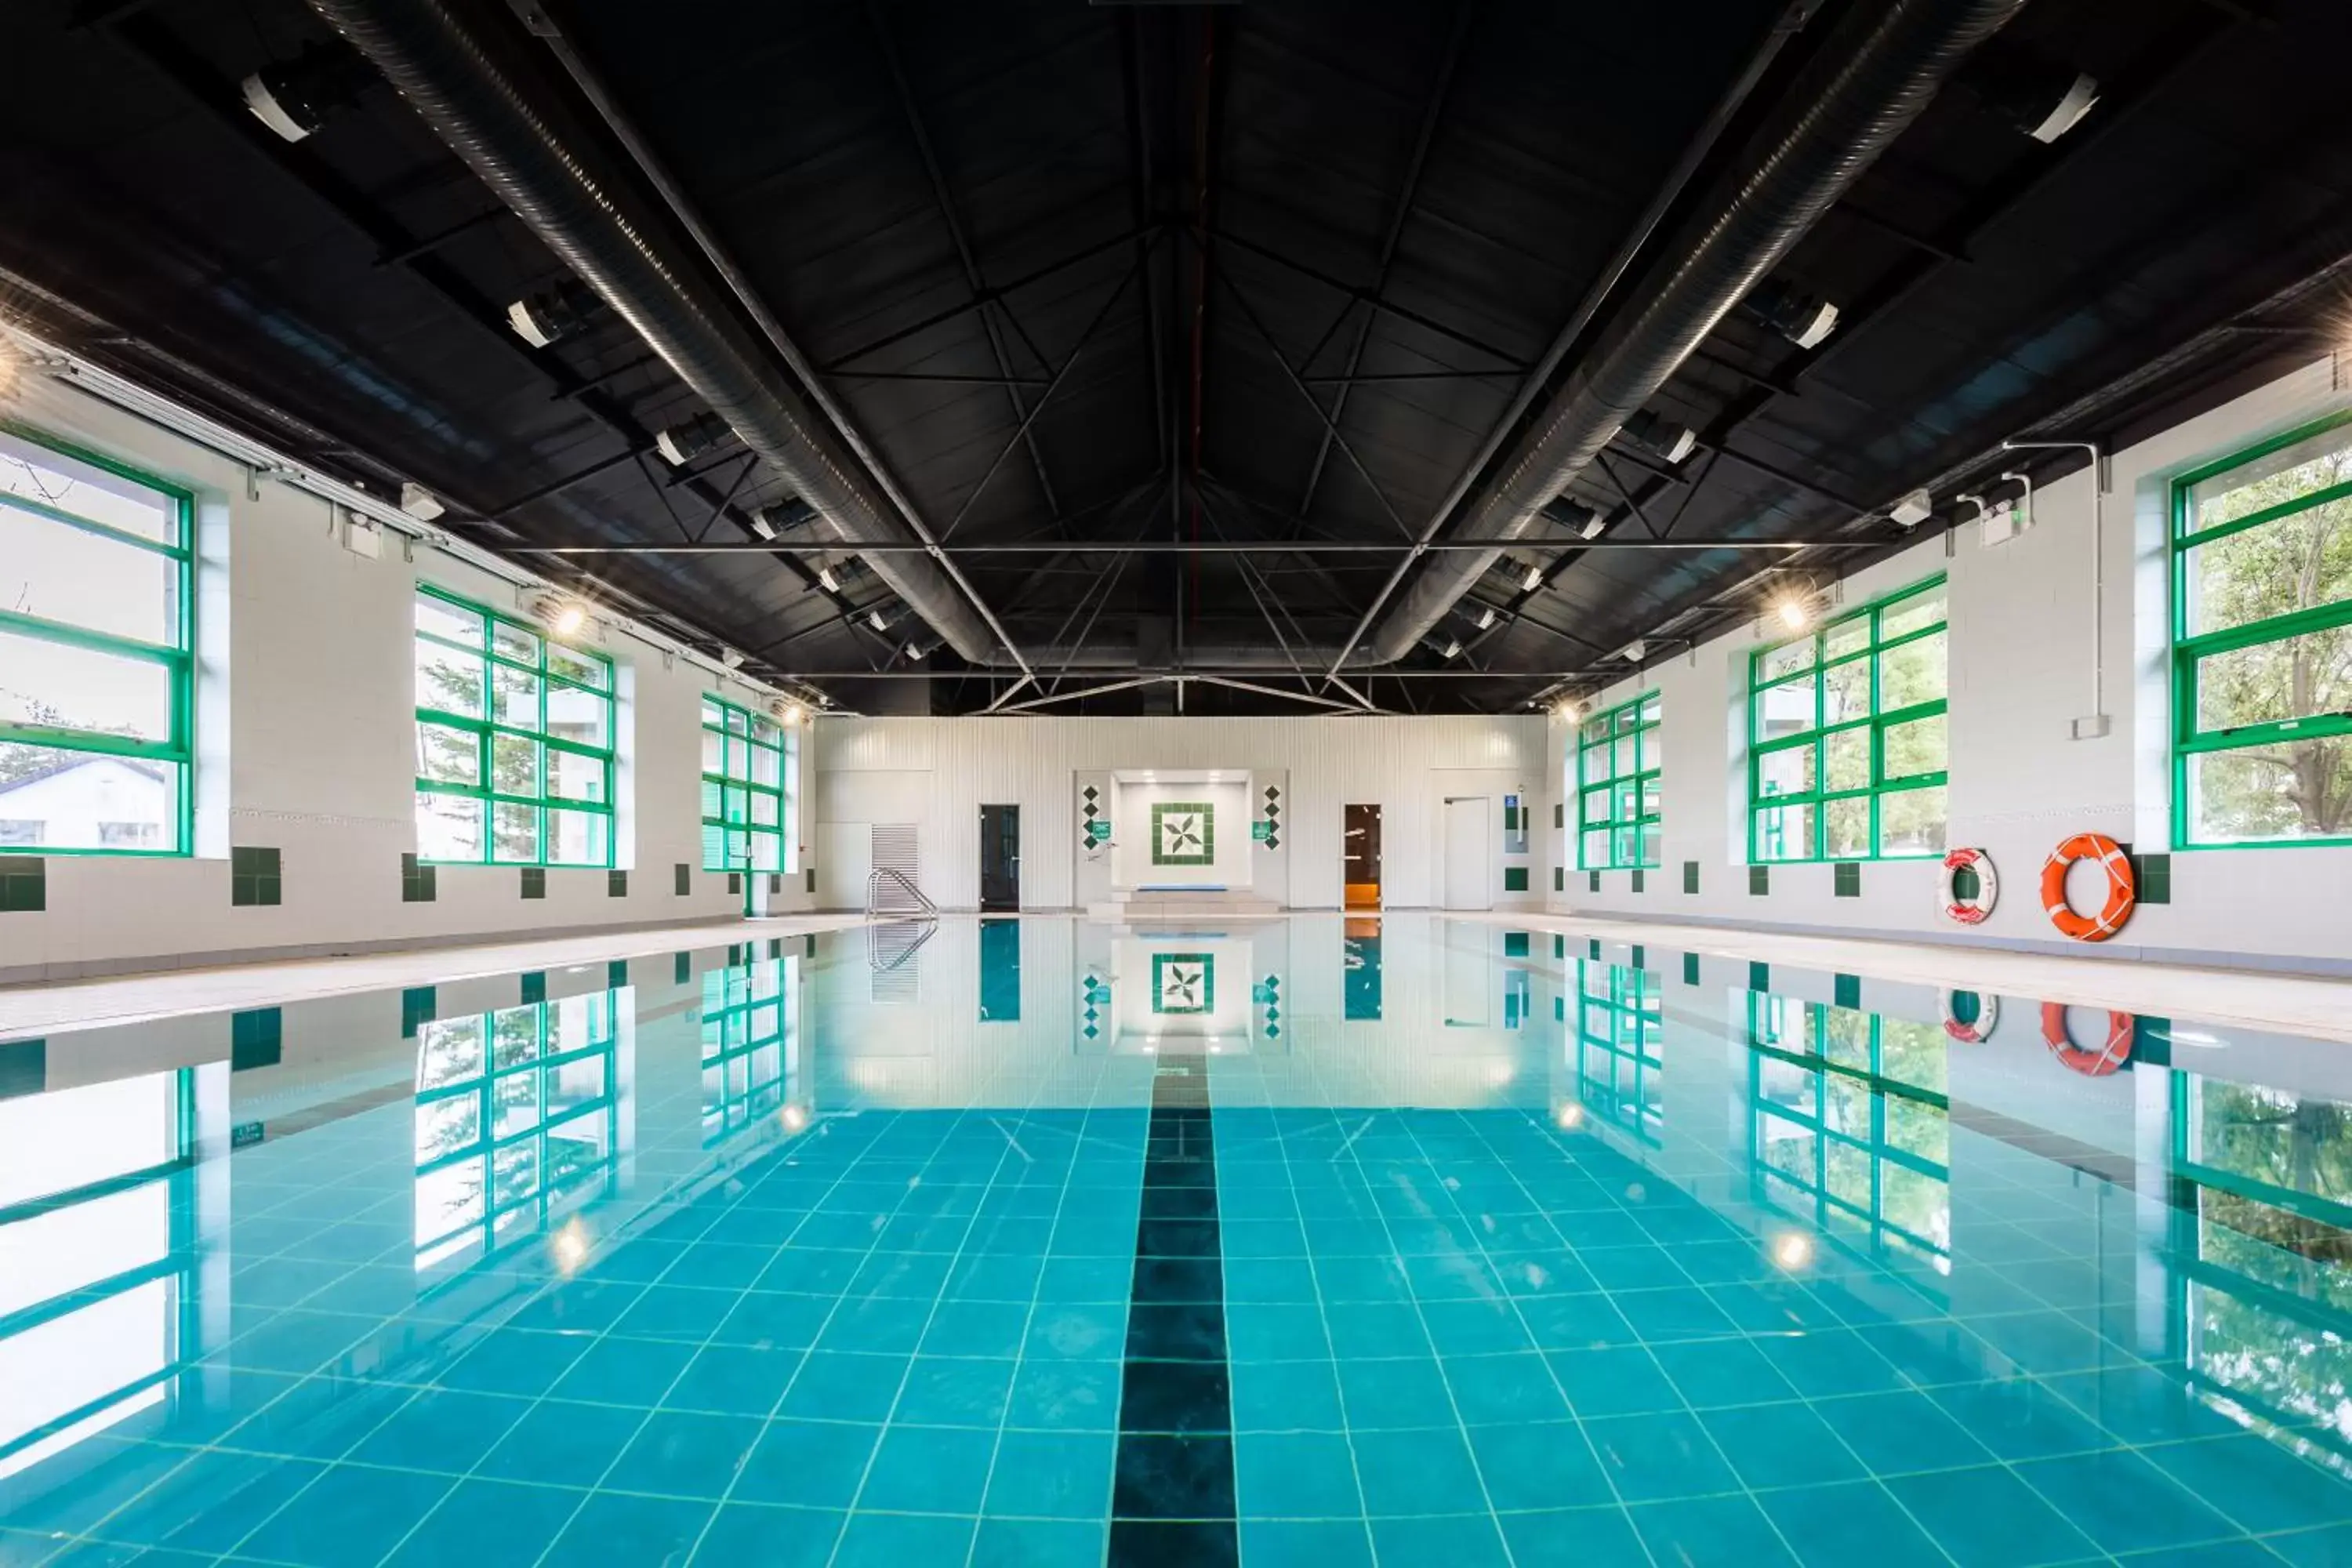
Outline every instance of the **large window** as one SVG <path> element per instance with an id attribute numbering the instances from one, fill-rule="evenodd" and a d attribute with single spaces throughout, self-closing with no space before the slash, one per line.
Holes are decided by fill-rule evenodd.
<path id="1" fill-rule="evenodd" d="M 796 733 L 775 720 L 708 695 L 702 700 L 702 826 L 704 869 L 778 873 L 796 869 Z"/>
<path id="2" fill-rule="evenodd" d="M 771 957 L 706 972 L 703 975 L 701 1051 L 703 1143 L 709 1148 L 775 1113 L 790 1100 L 796 1084 L 798 1063 L 798 958 Z"/>
<path id="3" fill-rule="evenodd" d="M 436 862 L 608 867 L 613 863 L 614 717 L 612 662 L 602 655 L 553 641 L 529 626 L 428 590 L 416 597 L 416 818 L 419 858 Z"/>
<path id="4" fill-rule="evenodd" d="M 2352 415 L 2343 415 L 2180 478 L 2173 490 L 2174 602 L 2175 843 L 2184 847 L 2290 842 L 2352 842 Z"/>
<path id="5" fill-rule="evenodd" d="M 1579 867 L 1587 870 L 1658 867 L 1661 852 L 1662 757 L 1659 732 L 1662 697 L 1654 690 L 1587 719 L 1579 731 L 1576 780 L 1580 807 Z"/>
<path id="6" fill-rule="evenodd" d="M 1938 856 L 1945 850 L 1948 820 L 1947 646 L 1945 584 L 1940 577 L 1830 620 L 1815 632 L 1750 656 L 1750 860 L 1759 862 Z"/>
<path id="7" fill-rule="evenodd" d="M 0 424 L 0 851 L 184 855 L 189 852 L 193 712 L 191 555 L 192 499 L 188 493 L 98 459 L 45 444 L 16 426 Z"/>
<path id="8" fill-rule="evenodd" d="M 1579 1101 L 1651 1147 L 1661 1144 L 1664 1120 L 1661 1042 L 1663 998 L 1654 975 L 1637 968 L 1580 960 L 1576 1061 Z"/>

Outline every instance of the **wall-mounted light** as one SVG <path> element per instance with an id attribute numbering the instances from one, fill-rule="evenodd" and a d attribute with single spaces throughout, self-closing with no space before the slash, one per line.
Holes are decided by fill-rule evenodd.
<path id="1" fill-rule="evenodd" d="M 403 512 L 421 521 L 430 522 L 443 515 L 446 510 L 444 503 L 429 490 L 413 481 L 404 481 L 402 487 L 399 504 Z"/>
<path id="2" fill-rule="evenodd" d="M 1926 489 L 1915 490 L 1897 500 L 1890 509 L 1889 515 L 1897 525 L 1907 530 L 1915 528 L 1928 519 L 1933 514 L 1933 499 Z"/>
<path id="3" fill-rule="evenodd" d="M 264 67 L 243 79 L 239 89 L 247 109 L 286 142 L 299 142 L 316 132 L 333 113 L 355 101 L 360 92 L 377 79 L 377 73 L 362 55 L 340 40 L 309 43 L 293 58 Z"/>
<path id="4" fill-rule="evenodd" d="M 1622 427 L 1622 433 L 1630 440 L 1670 464 L 1679 464 L 1696 449 L 1697 439 L 1696 432 L 1685 426 L 1647 410 L 1637 411 Z"/>
<path id="5" fill-rule="evenodd" d="M 1741 301 L 1743 311 L 1801 348 L 1811 349 L 1833 333 L 1840 317 L 1839 308 L 1833 303 L 1800 289 L 1781 279 L 1767 279 L 1758 283 Z"/>
<path id="6" fill-rule="evenodd" d="M 1630 662 L 1640 664 L 1646 655 L 1646 641 L 1642 639 L 1636 639 L 1624 647 L 1620 652 L 1619 657 Z"/>
<path id="7" fill-rule="evenodd" d="M 542 348 L 574 335 L 600 303 L 596 294 L 576 279 L 566 279 L 546 289 L 533 292 L 508 304 L 506 315 L 510 329 L 529 344 Z"/>
<path id="8" fill-rule="evenodd" d="M 787 727 L 796 726 L 803 721 L 804 714 L 799 704 L 784 699 L 775 699 L 769 705 L 769 711 L 780 723 Z"/>
<path id="9" fill-rule="evenodd" d="M 1791 595 L 1782 598 L 1777 605 L 1775 613 L 1784 626 L 1792 631 L 1802 631 L 1811 621 L 1811 609 L 1804 597 L 1798 595 Z"/>
<path id="10" fill-rule="evenodd" d="M 716 413 L 706 411 L 658 432 L 655 443 L 657 453 L 673 467 L 681 467 L 693 458 L 710 449 L 731 434 L 730 427 Z"/>
<path id="11" fill-rule="evenodd" d="M 587 608 L 576 600 L 542 595 L 532 603 L 531 611 L 534 617 L 559 637 L 575 637 L 586 628 L 589 617 Z"/>

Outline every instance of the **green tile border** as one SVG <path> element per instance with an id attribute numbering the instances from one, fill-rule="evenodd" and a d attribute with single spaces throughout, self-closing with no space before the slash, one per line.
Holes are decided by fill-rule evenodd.
<path id="1" fill-rule="evenodd" d="M 1207 867 L 1214 864 L 1215 822 L 1213 804 L 1202 802 L 1156 802 L 1150 805 L 1150 863 L 1154 866 L 1184 867 Z M 1162 825 L 1165 816 L 1174 813 L 1195 814 L 1200 817 L 1202 847 L 1198 854 L 1174 855 L 1163 853 Z"/>

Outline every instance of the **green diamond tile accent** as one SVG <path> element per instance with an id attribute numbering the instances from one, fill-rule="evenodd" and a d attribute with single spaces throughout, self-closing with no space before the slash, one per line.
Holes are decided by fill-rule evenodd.
<path id="1" fill-rule="evenodd" d="M 1843 898 L 1859 898 L 1861 890 L 1861 865 L 1853 862 L 1839 862 L 1833 866 L 1833 896 Z"/>
<path id="2" fill-rule="evenodd" d="M 674 895 L 681 897 L 689 896 L 691 892 L 691 868 L 687 863 L 676 863 L 674 873 Z"/>
<path id="3" fill-rule="evenodd" d="M 1638 895 L 1645 891 L 1645 873 L 1643 869 L 1637 868 L 1631 871 L 1631 891 Z"/>
<path id="4" fill-rule="evenodd" d="M 1769 963 L 1761 962 L 1750 962 L 1748 987 L 1751 991 L 1762 992 L 1769 989 Z"/>
<path id="5" fill-rule="evenodd" d="M 674 984 L 682 985 L 690 983 L 692 976 L 691 957 L 689 952 L 680 952 L 674 956 Z"/>
<path id="6" fill-rule="evenodd" d="M 1767 896 L 1769 890 L 1769 867 L 1762 865 L 1751 865 L 1748 868 L 1748 889 L 1751 896 Z"/>
<path id="7" fill-rule="evenodd" d="M 402 856 L 403 899 L 404 902 L 433 902 L 437 899 L 437 867 L 421 862 L 417 854 L 406 853 Z"/>
<path id="8" fill-rule="evenodd" d="M 626 898 L 628 891 L 628 872 L 624 869 L 613 869 L 608 871 L 607 893 L 609 898 Z"/>
<path id="9" fill-rule="evenodd" d="M 1564 892 L 1564 867 L 1553 867 L 1552 888 L 1555 892 Z"/>
<path id="10" fill-rule="evenodd" d="M 0 913 L 25 912 L 43 912 L 46 909 L 46 859 L 40 857 L 0 856 Z"/>
<path id="11" fill-rule="evenodd" d="M 232 907 L 273 906 L 282 902 L 282 883 L 279 850 L 274 847 L 232 847 L 231 855 Z"/>
<path id="12" fill-rule="evenodd" d="M 615 960 L 608 962 L 607 972 L 607 988 L 615 989 L 626 986 L 630 983 L 628 963 L 627 960 Z"/>
<path id="13" fill-rule="evenodd" d="M 740 872 L 728 872 L 727 891 L 731 896 L 739 896 L 742 893 L 741 876 Z"/>
<path id="14" fill-rule="evenodd" d="M 1700 889 L 1700 863 L 1696 860 L 1686 860 L 1683 865 L 1683 890 L 1685 895 L 1696 895 Z"/>
<path id="15" fill-rule="evenodd" d="M 44 1092 L 46 1089 L 46 1042 L 40 1039 L 26 1039 L 0 1045 L 0 1100 Z"/>
<path id="16" fill-rule="evenodd" d="M 402 1039 L 415 1038 L 421 1024 L 433 1020 L 436 1015 L 436 993 L 433 986 L 405 988 L 402 994 Z"/>
<path id="17" fill-rule="evenodd" d="M 1528 868 L 1523 866 L 1505 867 L 1503 886 L 1506 892 L 1525 892 L 1529 890 Z"/>
<path id="18" fill-rule="evenodd" d="M 1527 931 L 1505 931 L 1504 942 L 1504 953 L 1507 958 L 1525 958 L 1529 956 L 1530 936 Z"/>
<path id="19" fill-rule="evenodd" d="M 1854 975 L 1840 973 L 1833 976 L 1833 990 L 1834 1005 L 1843 1008 L 1858 1009 L 1862 1006 L 1860 977 Z"/>
<path id="20" fill-rule="evenodd" d="M 547 995 L 547 977 L 545 972 L 525 972 L 520 977 L 520 993 L 521 1004 L 528 1005 L 544 1003 Z"/>
<path id="21" fill-rule="evenodd" d="M 2171 901 L 2171 875 L 2172 857 L 2167 853 L 2132 856 L 2137 902 L 2144 905 L 2168 905 Z"/>
<path id="22" fill-rule="evenodd" d="M 1596 869 L 1589 872 L 1589 891 L 1598 894 L 1601 889 L 1601 872 Z"/>
<path id="23" fill-rule="evenodd" d="M 525 900 L 543 900 L 546 895 L 546 869 L 540 867 L 526 867 L 520 868 L 520 897 Z"/>
<path id="24" fill-rule="evenodd" d="M 232 1014 L 232 1071 L 276 1065 L 281 1059 L 283 1027 L 281 1008 L 270 1007 Z"/>
<path id="25" fill-rule="evenodd" d="M 1599 939 L 1589 939 L 1588 945 L 1588 957 L 1591 961 L 1599 962 L 1602 956 L 1602 946 Z"/>
<path id="26" fill-rule="evenodd" d="M 1685 952 L 1683 956 L 1682 969 L 1684 984 L 1696 987 L 1701 984 L 1701 963 L 1699 955 L 1695 952 Z"/>

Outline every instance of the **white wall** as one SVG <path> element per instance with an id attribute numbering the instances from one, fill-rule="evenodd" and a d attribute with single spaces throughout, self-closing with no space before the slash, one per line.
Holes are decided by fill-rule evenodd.
<path id="1" fill-rule="evenodd" d="M 192 489 L 199 498 L 197 855 L 182 859 L 47 857 L 46 912 L 0 914 L 0 981 L 50 978 L 265 952 L 319 952 L 518 933 L 722 918 L 741 909 L 723 877 L 700 870 L 698 698 L 717 678 L 612 628 L 600 634 L 620 673 L 624 832 L 616 863 L 631 869 L 625 897 L 610 897 L 604 870 L 549 868 L 544 900 L 523 900 L 516 868 L 441 867 L 436 902 L 404 903 L 400 858 L 414 848 L 413 594 L 425 581 L 498 609 L 521 609 L 516 587 L 419 545 L 413 563 L 389 533 L 373 561 L 348 550 L 324 500 L 268 479 L 250 485 L 244 467 L 47 378 L 28 377 L 10 414 L 26 425 Z M 277 907 L 231 906 L 230 846 L 279 848 L 284 900 Z M 772 906 L 782 911 L 812 903 L 795 874 Z M 692 867 L 690 894 L 675 894 L 673 867 Z"/>
<path id="2" fill-rule="evenodd" d="M 921 823 L 921 886 L 945 908 L 973 909 L 978 900 L 978 806 L 986 802 L 1021 805 L 1024 907 L 1057 910 L 1080 903 L 1077 794 L 1082 774 L 1097 778 L 1109 770 L 1249 770 L 1254 816 L 1265 783 L 1276 781 L 1284 795 L 1277 850 L 1250 844 L 1254 868 L 1287 860 L 1287 900 L 1293 908 L 1334 909 L 1341 904 L 1344 804 L 1378 802 L 1383 808 L 1385 902 L 1391 908 L 1432 907 L 1443 890 L 1443 801 L 1446 795 L 1486 795 L 1497 802 L 1492 842 L 1498 908 L 1539 908 L 1547 883 L 1538 837 L 1533 857 L 1503 857 L 1499 798 L 1517 792 L 1544 821 L 1559 781 L 1545 751 L 1545 721 L 1538 717 L 1170 719 L 1024 718 L 824 720 L 820 724 L 814 791 L 818 834 L 843 837 L 847 824 Z M 1502 893 L 1504 867 L 1528 868 L 1528 892 Z M 1283 883 L 1255 873 L 1250 883 L 1264 896 L 1280 898 Z M 1148 812 L 1140 825 L 1115 824 L 1115 835 L 1125 843 L 1148 828 Z M 1108 889 L 1108 868 L 1095 861 L 1087 874 Z M 1232 828 L 1219 815 L 1220 850 Z"/>
<path id="3" fill-rule="evenodd" d="M 1855 605 L 1943 571 L 1949 584 L 1950 844 L 1987 848 L 2002 878 L 2000 903 L 1986 923 L 1966 933 L 1937 910 L 1938 865 L 1932 861 L 1865 863 L 1858 898 L 1835 899 L 1830 865 L 1773 866 L 1767 897 L 1750 896 L 1745 868 L 1743 700 L 1748 651 L 1769 638 L 1751 625 L 1609 689 L 1603 705 L 1654 687 L 1664 693 L 1664 861 L 1636 895 L 1625 872 L 1604 873 L 1599 894 L 1574 868 L 1573 829 L 1550 833 L 1551 859 L 1569 868 L 1560 910 L 2053 948 L 2107 960 L 2155 956 L 2303 967 L 2352 965 L 2352 906 L 2342 896 L 2352 849 L 2285 847 L 2173 851 L 2171 903 L 2141 908 L 2120 937 L 2103 945 L 2069 942 L 2050 927 L 2037 898 L 2041 864 L 2059 840 L 2082 830 L 2103 832 L 2145 853 L 2170 850 L 2166 508 L 2172 476 L 2352 403 L 2323 361 L 2114 455 L 2098 568 L 2105 576 L 2104 637 L 2093 641 L 2093 478 L 2087 468 L 2035 494 L 2033 529 L 2013 542 L 1984 549 L 1974 526 L 1921 544 L 1846 580 L 1843 602 Z M 2106 737 L 2072 740 L 2071 721 L 2092 712 L 2095 658 L 2103 657 Z M 1554 721 L 1545 753 L 1558 790 L 1571 731 Z M 1700 864 L 1698 894 L 1683 892 L 1683 864 Z"/>

